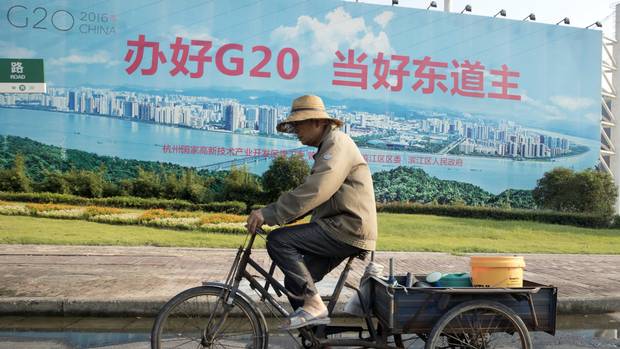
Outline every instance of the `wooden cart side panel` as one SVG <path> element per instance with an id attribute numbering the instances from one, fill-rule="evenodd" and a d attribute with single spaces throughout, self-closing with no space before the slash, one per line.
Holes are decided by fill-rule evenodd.
<path id="1" fill-rule="evenodd" d="M 552 334 L 555 333 L 557 297 L 557 288 L 530 283 L 530 285 L 538 287 L 542 286 L 538 292 L 533 294 L 533 300 L 538 326 L 534 326 L 534 319 L 526 296 L 514 296 L 510 294 L 495 294 L 491 292 L 476 294 L 442 294 L 424 292 L 411 288 L 407 289 L 401 288 L 391 288 L 383 282 L 375 282 L 375 291 L 373 307 L 376 316 L 394 333 L 413 333 L 428 332 L 440 317 L 453 307 L 467 301 L 478 300 L 495 301 L 505 305 L 513 310 L 516 314 L 522 318 L 529 330 L 536 331 L 544 331 Z M 393 297 L 388 292 L 394 292 Z"/>
<path id="2" fill-rule="evenodd" d="M 389 328 L 391 320 L 393 320 L 393 314 L 391 313 L 391 309 L 393 305 L 393 299 L 389 294 L 386 286 L 377 282 L 373 282 L 374 285 L 372 297 L 372 309 L 374 316 L 378 318 L 380 322 L 381 321 L 383 325 Z"/>
<path id="3" fill-rule="evenodd" d="M 395 293 L 395 305 L 394 324 L 393 333 L 429 333 L 434 325 L 444 312 L 438 308 L 438 295 L 419 292 L 415 292 L 405 293 L 402 289 Z"/>

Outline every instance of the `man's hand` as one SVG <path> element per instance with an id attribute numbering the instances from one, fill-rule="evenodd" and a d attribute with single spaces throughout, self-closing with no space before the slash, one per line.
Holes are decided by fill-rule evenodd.
<path id="1" fill-rule="evenodd" d="M 256 209 L 258 210 L 253 210 L 248 217 L 246 227 L 250 233 L 254 233 L 256 229 L 262 226 L 264 222 L 264 218 L 260 209 Z"/>

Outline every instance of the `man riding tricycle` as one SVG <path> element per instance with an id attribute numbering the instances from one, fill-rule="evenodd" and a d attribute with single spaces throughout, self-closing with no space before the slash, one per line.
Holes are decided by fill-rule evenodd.
<path id="1" fill-rule="evenodd" d="M 270 330 L 260 306 L 240 286 L 249 286 L 268 307 L 274 317 L 284 319 L 277 327 L 279 331 L 298 331 L 302 346 L 309 348 L 344 346 L 376 348 L 533 348 L 528 330 L 555 332 L 557 289 L 528 282 L 519 288 L 482 288 L 410 287 L 402 276 L 389 281 L 377 275 L 367 277 L 364 292 L 346 280 L 356 257 L 363 258 L 375 249 L 377 237 L 377 220 L 372 178 L 367 164 L 353 140 L 338 129 L 342 122 L 327 115 L 321 98 L 314 96 L 303 96 L 294 100 L 290 116 L 277 125 L 278 131 L 295 133 L 303 144 L 317 148 L 311 173 L 300 186 L 281 195 L 277 201 L 261 209 L 252 211 L 247 220 L 248 235 L 245 242 L 238 250 L 227 277 L 223 283 L 208 282 L 178 294 L 163 307 L 156 319 L 151 336 L 152 348 L 268 348 Z M 343 287 L 351 288 L 358 297 L 362 316 L 358 325 L 337 325 L 330 322 Z M 346 264 L 331 296 L 322 298 L 314 284 L 345 260 Z M 256 237 L 266 237 L 267 250 L 273 262 L 267 271 L 250 257 Z M 261 228 L 262 224 L 283 226 L 309 215 L 310 223 L 290 225 L 275 229 L 267 235 Z M 292 307 L 290 311 L 278 302 L 275 296 L 286 295 Z M 273 277 L 276 266 L 284 273 L 284 286 Z M 258 272 L 264 281 L 260 282 L 253 272 Z"/>

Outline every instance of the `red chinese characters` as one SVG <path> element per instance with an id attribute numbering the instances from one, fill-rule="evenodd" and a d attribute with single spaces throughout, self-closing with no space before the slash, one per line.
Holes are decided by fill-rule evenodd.
<path id="1" fill-rule="evenodd" d="M 184 44 L 182 43 L 183 39 L 179 37 L 176 37 L 175 43 L 171 44 L 170 47 L 172 51 L 172 55 L 171 62 L 175 67 L 170 71 L 170 75 L 175 76 L 180 72 L 185 75 L 190 74 L 190 78 L 199 78 L 203 76 L 204 72 L 204 66 L 205 62 L 212 62 L 212 57 L 206 55 L 206 54 L 212 46 L 211 41 L 195 40 L 191 40 L 191 47 L 199 47 L 197 54 L 189 55 L 190 49 L 190 45 Z M 189 69 L 186 66 L 188 58 L 191 62 L 196 62 L 196 69 L 190 73 Z"/>
<path id="2" fill-rule="evenodd" d="M 459 159 L 446 157 L 426 156 L 408 156 L 408 164 L 413 165 L 431 166 L 454 167 L 463 167 L 463 160 Z"/>
<path id="3" fill-rule="evenodd" d="M 508 88 L 517 88 L 519 84 L 512 82 L 508 82 L 509 77 L 519 77 L 521 73 L 509 71 L 507 66 L 505 64 L 501 66 L 501 70 L 491 70 L 491 74 L 495 75 L 499 75 L 501 77 L 501 81 L 493 81 L 492 86 L 501 88 L 501 93 L 489 93 L 488 96 L 493 98 L 497 98 L 515 100 L 521 100 L 521 96 L 508 94 Z"/>
<path id="4" fill-rule="evenodd" d="M 447 88 L 443 82 L 446 78 L 446 74 L 438 74 L 435 68 L 445 68 L 449 65 L 444 62 L 431 61 L 431 57 L 427 56 L 422 60 L 413 60 L 414 65 L 419 65 L 414 74 L 414 76 L 418 79 L 412 87 L 415 92 L 422 86 L 423 86 L 426 79 L 426 86 L 421 90 L 425 94 L 429 94 L 433 93 L 436 85 L 441 91 L 446 92 Z"/>
<path id="5" fill-rule="evenodd" d="M 188 56 L 190 61 L 196 62 L 196 70 L 190 74 L 190 78 L 199 78 L 203 76 L 204 72 L 204 66 L 206 62 L 211 62 L 213 58 L 205 54 L 211 49 L 212 45 L 211 41 L 195 40 L 191 40 L 191 45 L 200 47 L 197 54 Z"/>
<path id="6" fill-rule="evenodd" d="M 368 66 L 362 63 L 368 56 L 364 53 L 360 54 L 357 58 L 354 55 L 354 50 L 350 49 L 346 58 L 340 51 L 335 52 L 339 62 L 335 62 L 333 66 L 335 70 L 334 75 L 335 77 L 344 78 L 348 78 L 345 80 L 336 79 L 332 80 L 332 84 L 335 85 L 355 87 L 359 87 L 366 90 L 367 86 L 368 72 L 367 74 Z"/>
<path id="7" fill-rule="evenodd" d="M 466 59 L 461 62 L 455 59 L 449 63 L 436 60 L 429 56 L 425 56 L 421 59 L 415 59 L 410 60 L 409 56 L 399 55 L 392 55 L 388 57 L 381 51 L 372 59 L 372 66 L 369 74 L 369 68 L 366 62 L 367 54 L 357 52 L 353 49 L 349 49 L 346 56 L 340 51 L 335 52 L 337 61 L 333 63 L 334 73 L 332 85 L 359 88 L 365 91 L 369 83 L 374 90 L 385 89 L 394 92 L 401 91 L 406 77 L 413 76 L 411 88 L 414 93 L 428 94 L 441 93 L 448 93 L 465 97 L 482 98 L 491 98 L 513 100 L 521 100 L 521 95 L 513 93 L 519 86 L 517 80 L 520 76 L 519 72 L 510 70 L 505 63 L 498 69 L 485 70 L 485 66 L 479 61 L 472 62 Z M 490 74 L 495 79 L 491 81 L 492 91 L 485 91 L 485 74 Z M 374 80 L 369 82 L 369 75 Z"/>
<path id="8" fill-rule="evenodd" d="M 176 145 L 164 144 L 162 147 L 162 153 L 190 154 L 193 155 L 209 155 L 233 157 L 271 157 L 297 155 L 304 157 L 307 155 L 310 159 L 314 152 L 307 152 L 296 150 L 270 149 L 266 148 L 252 148 L 230 147 L 204 146 Z"/>
<path id="9" fill-rule="evenodd" d="M 409 56 L 393 55 L 391 56 L 391 60 L 398 62 L 398 63 L 395 69 L 390 69 L 391 65 L 391 61 L 383 58 L 383 53 L 379 53 L 373 61 L 375 66 L 374 75 L 377 81 L 372 85 L 374 89 L 378 89 L 379 87 L 390 88 L 391 91 L 398 91 L 402 90 L 404 76 L 409 76 L 410 72 L 404 69 L 409 62 Z M 393 76 L 397 79 L 393 85 L 388 82 L 388 76 Z"/>
<path id="10" fill-rule="evenodd" d="M 274 158 L 278 156 L 286 156 L 297 155 L 310 161 L 314 160 L 315 151 L 311 150 L 306 151 L 263 148 L 220 147 L 216 146 L 171 145 L 165 143 L 162 147 L 162 153 L 175 154 L 206 155 L 232 157 L 238 158 L 243 157 L 255 157 Z M 362 153 L 364 159 L 369 163 L 398 166 L 407 164 L 412 165 L 459 167 L 463 167 L 463 160 L 451 157 L 423 156 L 417 156 L 409 155 L 407 158 L 397 154 L 383 153 Z"/>
<path id="11" fill-rule="evenodd" d="M 136 47 L 137 51 L 136 53 L 132 48 L 128 50 L 124 58 L 125 62 L 130 62 L 133 58 L 134 60 L 129 67 L 125 68 L 128 74 L 132 74 L 141 64 L 144 57 L 145 49 L 150 49 L 151 57 L 150 65 L 148 69 L 141 69 L 142 75 L 154 75 L 157 71 L 159 62 L 166 63 L 166 59 L 163 53 L 159 49 L 159 42 L 150 42 L 145 40 L 145 35 L 140 34 L 137 40 L 128 40 L 126 45 Z"/>
<path id="12" fill-rule="evenodd" d="M 244 46 L 236 43 L 226 43 L 214 49 L 212 41 L 204 40 L 189 40 L 189 44 L 185 43 L 183 37 L 176 37 L 174 42 L 169 44 L 170 52 L 170 63 L 173 67 L 168 71 L 171 76 L 183 75 L 193 79 L 203 77 L 205 73 L 205 65 L 213 62 L 218 73 L 229 76 L 240 76 L 246 73 L 247 55 L 244 50 Z M 147 41 L 144 34 L 139 34 L 138 40 L 127 40 L 128 49 L 123 60 L 131 64 L 124 70 L 130 75 L 134 74 L 140 66 L 148 64 L 148 68 L 143 68 L 139 71 L 141 75 L 153 75 L 157 73 L 159 66 L 167 63 L 166 54 L 160 50 L 160 42 Z M 294 79 L 298 75 L 300 64 L 300 58 L 297 51 L 288 47 L 279 50 L 275 62 L 275 70 L 280 78 L 284 80 Z M 251 68 L 249 76 L 253 78 L 268 78 L 272 75 L 268 67 L 271 62 L 272 53 L 269 47 L 258 45 L 251 48 L 251 54 L 262 55 L 261 59 Z"/>
<path id="13" fill-rule="evenodd" d="M 462 68 L 460 74 L 456 71 L 451 73 L 451 77 L 453 78 L 453 86 L 451 90 L 451 95 L 458 94 L 462 96 L 481 98 L 484 98 L 484 67 L 477 60 L 473 65 L 466 59 L 463 64 L 459 64 L 456 60 L 452 60 L 453 68 Z"/>

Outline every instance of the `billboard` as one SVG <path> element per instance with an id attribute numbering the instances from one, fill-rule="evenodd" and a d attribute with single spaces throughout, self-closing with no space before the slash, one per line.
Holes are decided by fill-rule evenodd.
<path id="1" fill-rule="evenodd" d="M 245 164 L 253 173 L 265 172 L 274 156 L 297 153 L 310 160 L 314 149 L 304 147 L 292 136 L 278 133 L 274 126 L 288 114 L 292 99 L 305 93 L 322 96 L 331 115 L 344 121 L 343 130 L 356 141 L 374 174 L 388 173 L 397 167 L 414 168 L 421 181 L 434 181 L 436 187 L 455 186 L 462 193 L 482 193 L 486 200 L 510 189 L 531 190 L 545 171 L 561 166 L 579 170 L 597 165 L 599 151 L 601 31 L 435 11 L 327 0 L 307 1 L 178 1 L 174 2 L 132 1 L 81 2 L 59 1 L 44 6 L 34 1 L 19 0 L 0 3 L 0 58 L 11 60 L 43 59 L 47 93 L 0 93 L 0 131 L 5 147 L 13 140 L 26 138 L 39 144 L 123 159 L 169 163 L 215 171 Z M 407 200 L 388 184 L 381 184 L 376 197 L 381 200 Z"/>

